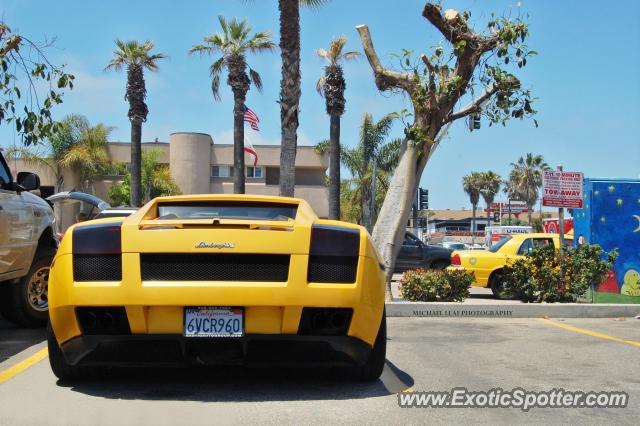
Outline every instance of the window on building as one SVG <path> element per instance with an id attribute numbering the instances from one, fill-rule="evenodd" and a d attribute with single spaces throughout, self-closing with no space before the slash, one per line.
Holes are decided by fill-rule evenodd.
<path id="1" fill-rule="evenodd" d="M 262 178 L 263 176 L 263 172 L 262 167 L 246 167 L 246 177 L 249 178 Z"/>
<path id="2" fill-rule="evenodd" d="M 216 165 L 212 166 L 212 177 L 219 177 L 224 178 L 233 176 L 233 167 L 228 165 Z"/>

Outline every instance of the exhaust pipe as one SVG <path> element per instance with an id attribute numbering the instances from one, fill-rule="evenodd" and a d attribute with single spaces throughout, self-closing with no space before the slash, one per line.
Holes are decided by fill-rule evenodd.
<path id="1" fill-rule="evenodd" d="M 110 312 L 103 312 L 100 318 L 100 323 L 101 327 L 105 328 L 109 328 L 113 326 L 115 322 L 115 320 L 113 316 Z"/>
<path id="2" fill-rule="evenodd" d="M 84 329 L 95 329 L 97 325 L 97 319 L 96 315 L 92 312 L 90 311 L 86 311 L 81 314 L 79 319 L 81 324 Z"/>

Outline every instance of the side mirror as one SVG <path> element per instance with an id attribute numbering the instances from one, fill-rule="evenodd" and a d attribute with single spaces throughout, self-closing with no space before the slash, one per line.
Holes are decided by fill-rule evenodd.
<path id="1" fill-rule="evenodd" d="M 34 173 L 28 172 L 19 172 L 17 176 L 16 182 L 19 186 L 21 190 L 28 191 L 35 190 L 40 187 L 40 179 L 38 175 Z"/>

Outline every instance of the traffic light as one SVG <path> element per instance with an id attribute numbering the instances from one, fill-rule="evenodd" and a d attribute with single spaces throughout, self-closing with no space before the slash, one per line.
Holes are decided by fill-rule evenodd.
<path id="1" fill-rule="evenodd" d="M 496 210 L 496 211 L 493 212 L 494 220 L 494 222 L 499 222 L 500 220 L 500 212 Z"/>
<path id="2" fill-rule="evenodd" d="M 420 188 L 418 190 L 418 210 L 428 210 L 429 207 L 428 202 L 428 189 L 424 189 Z"/>
<path id="3" fill-rule="evenodd" d="M 477 130 L 481 128 L 481 114 L 480 112 L 476 112 L 471 114 L 470 114 L 468 118 L 469 128 L 470 131 Z"/>

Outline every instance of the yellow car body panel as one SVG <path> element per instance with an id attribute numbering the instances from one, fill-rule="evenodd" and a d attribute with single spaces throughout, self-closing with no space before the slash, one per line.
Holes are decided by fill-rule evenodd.
<path id="1" fill-rule="evenodd" d="M 192 195 L 155 198 L 129 217 L 104 219 L 77 224 L 67 230 L 54 261 L 49 278 L 49 302 L 50 324 L 60 346 L 83 335 L 76 313 L 78 307 L 124 307 L 132 335 L 159 334 L 183 334 L 184 308 L 194 306 L 227 306 L 244 308 L 245 334 L 274 335 L 295 335 L 299 330 L 303 308 L 350 308 L 352 312 L 347 334 L 373 347 L 383 317 L 385 289 L 385 274 L 379 257 L 366 230 L 361 226 L 343 222 L 318 219 L 306 201 L 290 198 L 243 195 Z M 290 256 L 288 279 L 284 281 L 237 281 L 141 280 L 141 253 L 217 254 L 285 254 Z M 356 278 L 354 283 L 307 282 L 310 254 L 310 239 L 314 225 L 354 230 L 360 234 Z M 81 227 L 121 223 L 121 261 L 122 279 L 118 281 L 74 281 L 74 257 L 73 232 Z M 212 219 L 157 219 L 158 205 L 165 203 L 198 203 L 210 201 L 284 203 L 298 206 L 295 219 L 270 221 L 249 219 L 221 219 L 212 225 Z M 199 242 L 233 242 L 228 246 L 197 248 Z"/>
<path id="2" fill-rule="evenodd" d="M 511 261 L 523 256 L 519 255 L 518 252 L 525 241 L 529 239 L 551 239 L 557 251 L 559 244 L 559 238 L 558 234 L 543 233 L 530 233 L 528 234 L 517 234 L 510 236 L 508 241 L 498 250 L 494 252 L 487 250 L 462 250 L 453 252 L 452 257 L 457 255 L 460 259 L 460 265 L 452 265 L 448 269 L 457 269 L 461 268 L 473 272 L 476 279 L 474 286 L 483 287 L 488 287 L 493 273 L 502 269 Z"/>

